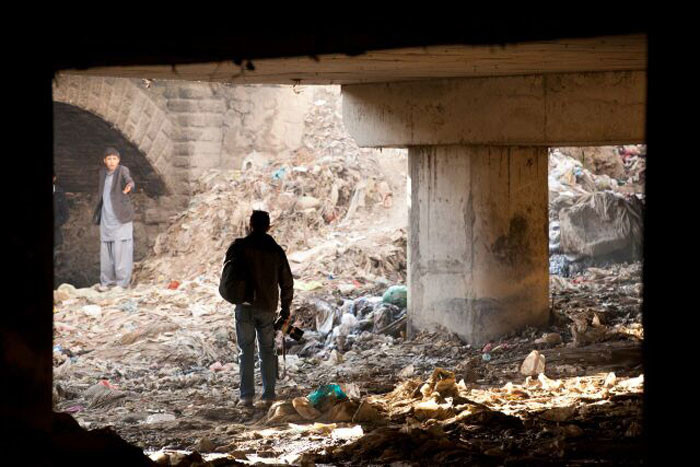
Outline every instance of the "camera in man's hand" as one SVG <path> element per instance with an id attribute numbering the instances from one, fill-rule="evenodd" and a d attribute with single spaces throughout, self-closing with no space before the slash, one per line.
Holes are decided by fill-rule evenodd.
<path id="1" fill-rule="evenodd" d="M 298 342 L 302 338 L 304 331 L 296 327 L 291 324 L 291 318 L 288 313 L 286 314 L 281 314 L 275 322 L 274 325 L 274 329 L 277 331 L 282 331 L 282 333 L 287 335 Z"/>

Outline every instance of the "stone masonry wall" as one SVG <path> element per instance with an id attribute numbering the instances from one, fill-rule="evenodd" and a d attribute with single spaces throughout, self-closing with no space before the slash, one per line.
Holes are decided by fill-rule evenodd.
<path id="1" fill-rule="evenodd" d="M 133 143 L 145 156 L 165 182 L 169 191 L 165 196 L 149 197 L 140 190 L 133 199 L 137 214 L 134 223 L 135 261 L 142 259 L 152 248 L 157 234 L 167 228 L 169 217 L 186 207 L 193 182 L 207 169 L 241 169 L 245 161 L 259 163 L 303 149 L 320 156 L 344 154 L 350 157 L 360 152 L 375 152 L 379 150 L 359 148 L 343 126 L 340 86 L 296 86 L 232 85 L 217 83 L 66 76 L 58 76 L 54 91 L 54 100 L 75 106 L 99 116 Z M 63 228 L 65 243 L 56 265 L 57 282 L 70 282 L 83 287 L 99 281 L 99 228 L 90 224 L 94 193 L 68 193 L 71 209 L 71 219 Z"/>

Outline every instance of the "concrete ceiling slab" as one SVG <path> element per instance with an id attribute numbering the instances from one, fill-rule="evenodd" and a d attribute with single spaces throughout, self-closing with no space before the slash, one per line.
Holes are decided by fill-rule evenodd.
<path id="1" fill-rule="evenodd" d="M 555 73 L 610 71 L 638 71 L 647 69 L 647 37 L 643 34 L 526 42 L 504 45 L 453 45 L 418 47 L 371 51 L 360 55 L 328 54 L 311 57 L 266 58 L 252 61 L 253 70 L 245 64 L 237 65 L 230 61 L 172 65 L 153 65 L 98 67 L 81 70 L 67 69 L 61 73 L 166 80 L 181 80 L 219 82 L 238 84 L 353 84 L 396 81 L 412 81 L 425 79 L 525 75 Z"/>

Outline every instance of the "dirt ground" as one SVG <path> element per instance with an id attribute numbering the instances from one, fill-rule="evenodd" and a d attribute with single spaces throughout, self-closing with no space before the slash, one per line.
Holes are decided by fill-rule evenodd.
<path id="1" fill-rule="evenodd" d="M 253 183 L 261 174 L 226 176 L 215 174 L 207 180 L 188 210 L 174 221 L 159 245 L 172 245 L 138 266 L 135 285 L 128 290 L 114 288 L 106 292 L 63 285 L 55 291 L 54 410 L 69 413 L 86 429 L 112 427 L 118 435 L 139 447 L 160 465 L 424 465 L 428 463 L 462 465 L 625 465 L 642 463 L 641 427 L 644 380 L 641 353 L 641 262 L 587 268 L 569 277 L 551 275 L 551 321 L 546 329 L 526 328 L 476 349 L 448 332 L 420 334 L 407 340 L 404 308 L 383 302 L 382 296 L 389 286 L 405 282 L 405 156 L 375 160 L 376 182 L 360 189 L 356 178 L 339 169 L 327 178 L 311 178 L 308 183 L 326 188 L 331 195 L 292 189 L 315 170 L 292 170 L 278 190 L 266 191 Z M 239 377 L 232 307 L 217 296 L 219 257 L 199 261 L 202 249 L 220 250 L 238 232 L 228 231 L 225 239 L 210 235 L 213 213 L 228 193 L 221 185 L 258 187 L 261 202 L 291 192 L 321 200 L 277 225 L 278 235 L 289 235 L 287 249 L 297 279 L 294 305 L 296 324 L 306 330 L 301 343 L 286 339 L 287 358 L 280 357 L 277 403 L 270 407 L 237 408 Z M 338 384 L 342 394 L 313 405 L 308 396 L 324 385 Z M 288 234 L 303 225 L 318 225 L 298 238 Z M 317 258 L 312 269 L 302 259 Z M 325 177 L 323 167 L 313 176 Z M 222 217 L 221 224 L 236 223 Z M 333 269 L 341 260 L 346 267 Z"/>

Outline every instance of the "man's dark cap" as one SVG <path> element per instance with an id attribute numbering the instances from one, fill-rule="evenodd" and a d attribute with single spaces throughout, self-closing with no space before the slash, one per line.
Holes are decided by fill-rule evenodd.
<path id="1" fill-rule="evenodd" d="M 270 224 L 270 220 L 269 213 L 265 211 L 258 210 L 254 210 L 251 216 L 250 220 L 250 224 L 254 231 L 263 231 L 267 229 Z"/>
<path id="2" fill-rule="evenodd" d="M 120 158 L 120 154 L 116 148 L 112 147 L 107 147 L 104 152 L 103 157 L 104 158 L 105 158 L 110 155 L 115 155 Z"/>

